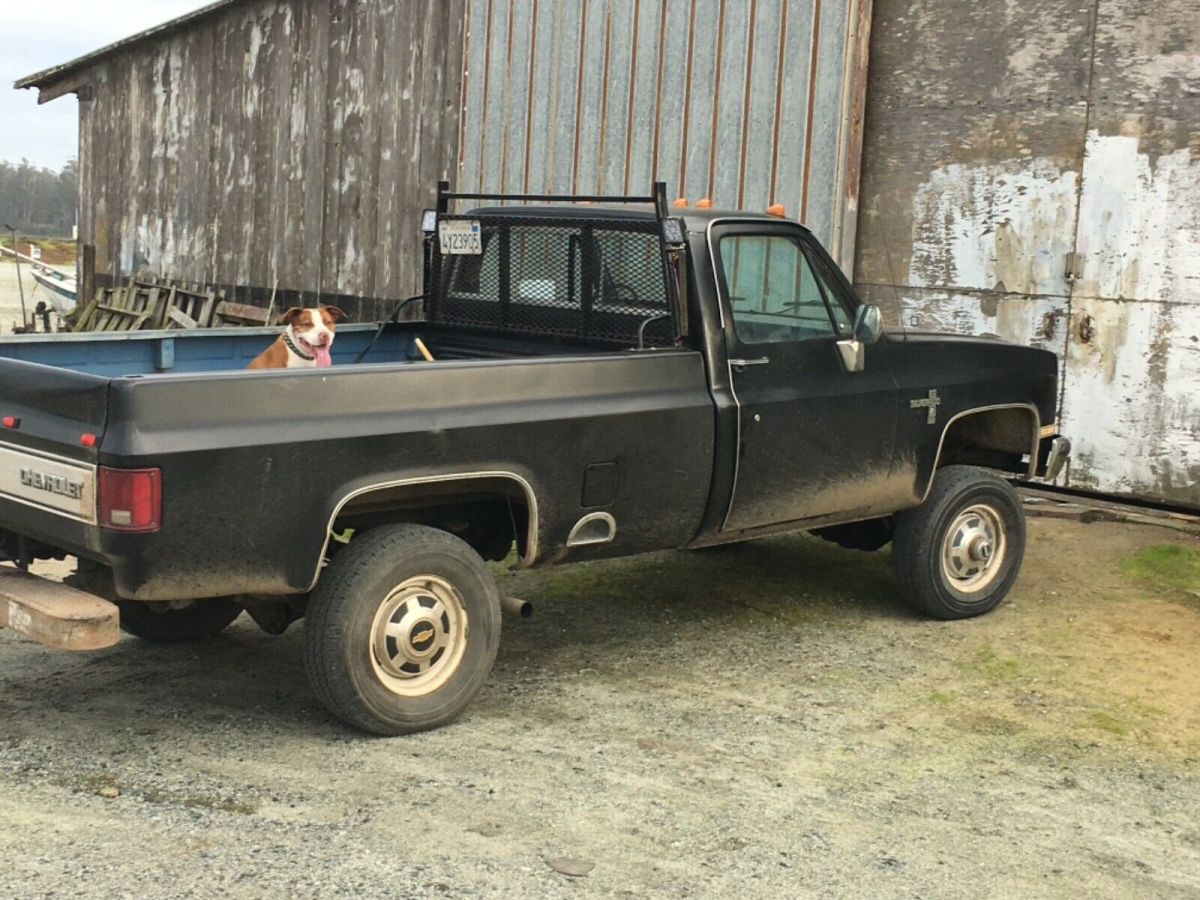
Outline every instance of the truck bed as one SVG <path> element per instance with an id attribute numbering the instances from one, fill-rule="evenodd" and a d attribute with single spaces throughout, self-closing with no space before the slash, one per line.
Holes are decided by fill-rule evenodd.
<path id="1" fill-rule="evenodd" d="M 519 545 L 526 565 L 562 559 L 571 528 L 588 512 L 588 473 L 597 466 L 611 495 L 602 499 L 618 526 L 611 543 L 588 549 L 587 558 L 621 555 L 646 546 L 683 546 L 695 535 L 705 507 L 712 473 L 715 415 L 700 353 L 683 349 L 581 353 L 563 342 L 517 341 L 405 324 L 388 326 L 363 366 L 349 365 L 377 332 L 372 324 L 339 328 L 332 369 L 246 371 L 243 366 L 276 337 L 277 329 L 20 338 L 0 342 L 0 414 L 18 419 L 19 427 L 0 431 L 0 445 L 25 465 L 27 456 L 93 484 L 97 466 L 162 469 L 162 527 L 153 534 L 130 534 L 106 530 L 62 497 L 20 498 L 0 485 L 0 540 L 17 535 L 112 566 L 119 595 L 138 600 L 174 600 L 244 593 L 284 594 L 307 591 L 316 580 L 329 530 L 348 499 L 366 488 L 467 475 L 505 483 L 518 507 Z M 412 338 L 424 333 L 439 361 L 418 361 Z M 95 446 L 82 445 L 83 435 L 94 435 Z"/>

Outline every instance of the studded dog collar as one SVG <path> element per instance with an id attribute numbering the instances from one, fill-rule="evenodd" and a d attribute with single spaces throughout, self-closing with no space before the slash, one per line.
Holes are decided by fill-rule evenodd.
<path id="1" fill-rule="evenodd" d="M 290 351 L 294 353 L 302 359 L 306 361 L 315 361 L 317 356 L 308 354 L 301 350 L 298 346 L 292 339 L 290 329 L 289 329 L 282 334 L 283 341 Z"/>

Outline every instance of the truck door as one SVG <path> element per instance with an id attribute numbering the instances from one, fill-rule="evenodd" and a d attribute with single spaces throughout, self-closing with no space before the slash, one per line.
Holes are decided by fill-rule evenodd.
<path id="1" fill-rule="evenodd" d="M 891 477 L 897 412 L 897 389 L 884 355 L 867 348 L 865 370 L 849 372 L 837 343 L 850 338 L 856 301 L 851 291 L 809 234 L 792 223 L 760 221 L 715 223 L 710 236 L 722 310 L 732 383 L 739 409 L 737 469 L 734 488 L 723 530 L 735 531 L 844 513 L 863 517 L 895 507 L 895 483 Z"/>

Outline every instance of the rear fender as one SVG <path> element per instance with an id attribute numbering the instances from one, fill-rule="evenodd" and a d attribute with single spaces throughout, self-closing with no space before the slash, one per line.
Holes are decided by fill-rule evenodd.
<path id="1" fill-rule="evenodd" d="M 358 486 L 343 493 L 334 505 L 326 527 L 324 544 L 315 566 L 309 590 L 316 586 L 323 562 L 328 553 L 335 523 L 353 504 L 370 501 L 374 496 L 389 506 L 407 506 L 412 509 L 418 509 L 429 488 L 436 488 L 444 503 L 446 490 L 462 487 L 466 493 L 486 487 L 488 482 L 503 484 L 513 493 L 523 497 L 528 513 L 528 519 L 521 565 L 530 567 L 537 558 L 539 550 L 539 508 L 536 494 L 529 480 L 516 472 L 500 470 L 479 471 L 395 479 Z"/>

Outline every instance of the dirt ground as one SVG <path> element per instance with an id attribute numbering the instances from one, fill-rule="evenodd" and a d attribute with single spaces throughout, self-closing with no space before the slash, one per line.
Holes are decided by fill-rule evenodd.
<path id="1" fill-rule="evenodd" d="M 244 618 L 216 641 L 184 648 L 149 647 L 129 638 L 105 653 L 68 657 L 0 634 L 0 897 L 333 897 L 1195 897 L 1200 895 L 1200 541 L 1160 528 L 1033 519 L 1025 571 L 1010 600 L 989 617 L 961 623 L 928 622 L 894 599 L 887 552 L 863 555 L 797 536 L 713 552 L 672 553 L 503 577 L 505 590 L 536 602 L 534 619 L 506 622 L 497 666 L 482 694 L 457 725 L 399 740 L 371 738 L 343 729 L 317 706 L 303 677 L 300 625 L 280 639 L 264 636 Z"/>

